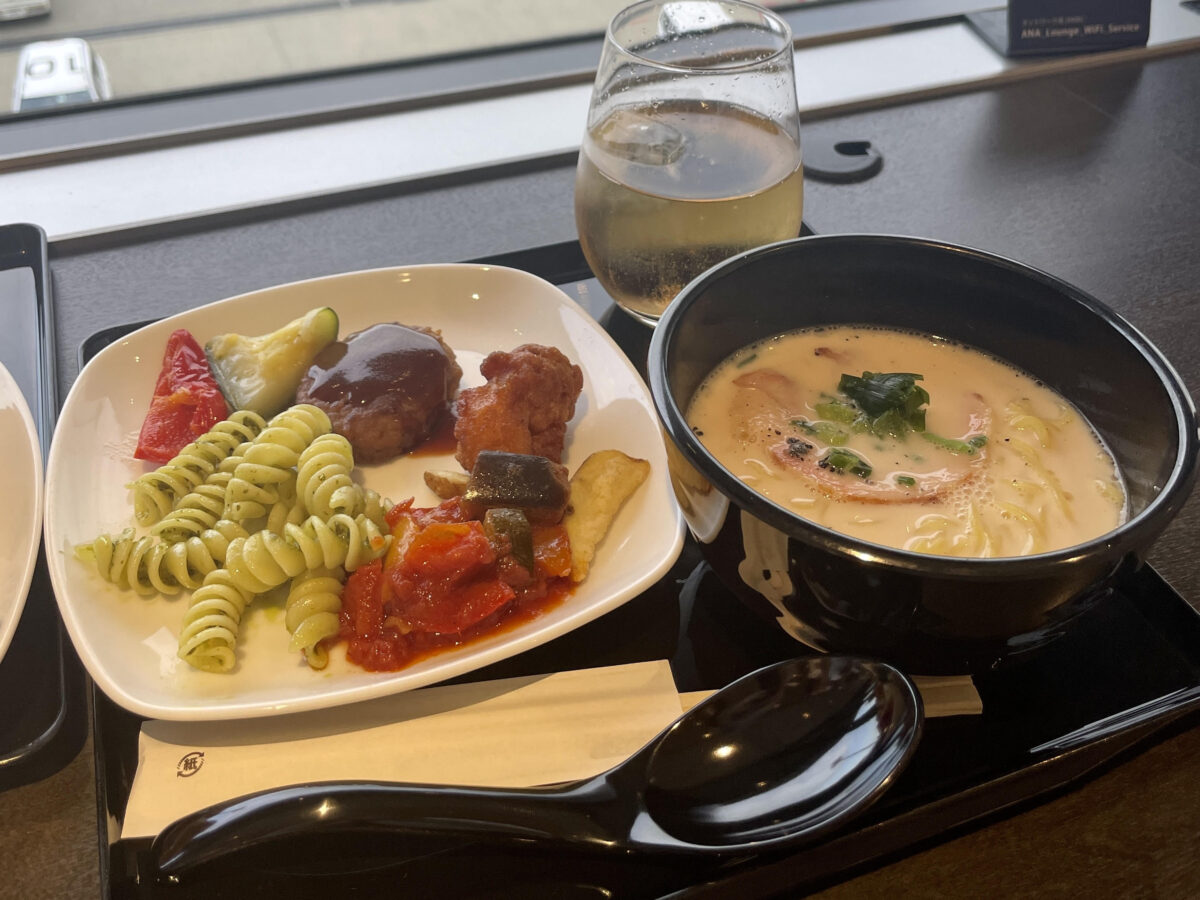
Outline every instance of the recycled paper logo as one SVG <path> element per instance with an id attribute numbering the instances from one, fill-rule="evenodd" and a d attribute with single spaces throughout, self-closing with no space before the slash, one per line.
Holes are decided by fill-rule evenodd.
<path id="1" fill-rule="evenodd" d="M 204 753 L 200 751 L 193 751 L 182 757 L 177 765 L 177 777 L 189 777 L 197 773 L 203 765 L 204 761 Z"/>

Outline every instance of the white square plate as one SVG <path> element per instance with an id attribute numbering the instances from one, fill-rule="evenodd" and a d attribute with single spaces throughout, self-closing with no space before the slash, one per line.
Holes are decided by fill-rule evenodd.
<path id="1" fill-rule="evenodd" d="M 555 286 L 520 270 L 470 265 L 426 265 L 349 273 L 270 288 L 207 305 L 142 328 L 104 349 L 81 371 L 61 411 L 47 465 L 45 535 L 50 574 L 67 630 L 92 679 L 117 703 L 146 717 L 181 720 L 245 718 L 329 707 L 424 686 L 473 670 L 551 640 L 621 605 L 663 577 L 682 548 L 683 523 L 670 486 L 662 436 L 647 389 L 629 361 L 598 324 Z M 586 579 L 563 603 L 532 622 L 441 653 L 394 673 L 368 673 L 348 663 L 340 646 L 325 671 L 313 672 L 288 646 L 289 639 L 278 608 L 252 605 L 243 621 L 238 664 L 228 675 L 198 672 L 176 657 L 176 641 L 187 597 L 145 599 L 107 583 L 73 555 L 73 546 L 133 525 L 128 483 L 152 467 L 131 457 L 170 332 L 186 327 L 200 343 L 219 333 L 263 334 L 320 305 L 337 310 L 341 337 L 381 321 L 437 327 L 457 354 L 466 388 L 483 382 L 477 367 L 487 353 L 533 342 L 557 347 L 584 370 L 584 388 L 568 430 L 564 462 L 572 472 L 592 451 L 612 447 L 651 461 L 651 476 L 620 512 Z M 425 469 L 458 468 L 452 457 L 421 456 L 359 469 L 363 482 L 396 502 L 414 496 L 418 506 L 437 503 L 420 476 Z"/>

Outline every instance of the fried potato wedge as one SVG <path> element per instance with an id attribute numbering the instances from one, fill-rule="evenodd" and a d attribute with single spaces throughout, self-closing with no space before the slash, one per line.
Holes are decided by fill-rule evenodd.
<path id="1" fill-rule="evenodd" d="M 563 519 L 570 543 L 573 581 L 580 582 L 586 578 L 598 544 L 603 540 L 620 508 L 645 480 L 650 470 L 650 463 L 643 459 L 635 459 L 617 450 L 604 450 L 593 453 L 583 462 L 570 479 L 570 505 Z"/>
<path id="2" fill-rule="evenodd" d="M 442 500 L 447 500 L 465 493 L 469 482 L 469 475 L 465 472 L 461 472 L 449 470 L 428 470 L 423 473 L 424 482 L 433 493 Z"/>

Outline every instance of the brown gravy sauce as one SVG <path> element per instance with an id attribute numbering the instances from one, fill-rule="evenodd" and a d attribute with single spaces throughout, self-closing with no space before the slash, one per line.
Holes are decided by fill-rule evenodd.
<path id="1" fill-rule="evenodd" d="M 398 324 L 382 323 L 370 327 L 343 341 L 337 341 L 318 354 L 309 370 L 312 379 L 311 396 L 325 402 L 347 401 L 365 405 L 387 393 L 403 394 L 425 405 L 436 405 L 448 399 L 446 389 L 446 372 L 449 360 L 441 345 L 434 337 Z"/>
<path id="2" fill-rule="evenodd" d="M 453 412 L 447 408 L 441 415 L 429 436 L 410 450 L 407 455 L 419 457 L 450 455 L 454 453 L 457 447 L 457 443 L 454 433 L 456 418 Z"/>

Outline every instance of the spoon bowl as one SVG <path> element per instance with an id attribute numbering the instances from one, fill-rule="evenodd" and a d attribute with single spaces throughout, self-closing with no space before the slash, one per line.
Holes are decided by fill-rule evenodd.
<path id="1" fill-rule="evenodd" d="M 642 801 L 647 817 L 679 842 L 705 848 L 745 849 L 779 839 L 788 840 L 833 827 L 864 808 L 884 790 L 915 747 L 922 721 L 919 695 L 905 677 L 889 666 L 850 657 L 815 657 L 769 667 L 742 678 L 680 718 L 641 753 L 648 753 Z"/>
<path id="2" fill-rule="evenodd" d="M 151 852 L 161 872 L 174 876 L 238 849 L 299 834 L 368 829 L 399 833 L 452 835 L 474 840 L 530 840 L 577 848 L 638 853 L 708 854 L 755 852 L 814 840 L 833 831 L 868 807 L 888 788 L 915 750 L 923 724 L 921 697 L 905 675 L 887 664 L 853 657 L 817 657 L 785 661 L 748 674 L 699 703 L 626 761 L 594 778 L 545 788 L 501 789 L 343 781 L 268 790 L 204 809 L 172 823 L 156 838 Z"/>

